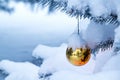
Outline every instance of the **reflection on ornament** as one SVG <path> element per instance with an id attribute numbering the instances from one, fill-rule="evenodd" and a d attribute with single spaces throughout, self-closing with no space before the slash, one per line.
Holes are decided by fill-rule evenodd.
<path id="1" fill-rule="evenodd" d="M 90 48 L 77 48 L 77 49 L 73 51 L 73 49 L 71 48 L 67 48 L 66 52 L 66 56 L 70 63 L 74 64 L 72 65 L 80 66 L 85 65 L 89 60 L 91 56 L 90 52 Z"/>

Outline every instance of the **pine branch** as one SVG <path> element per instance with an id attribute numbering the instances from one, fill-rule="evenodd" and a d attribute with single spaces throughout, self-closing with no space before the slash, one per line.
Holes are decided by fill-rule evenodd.
<path id="1" fill-rule="evenodd" d="M 104 51 L 109 49 L 113 47 L 114 40 L 110 39 L 106 41 L 99 42 L 94 49 L 91 49 L 91 53 L 95 55 L 96 55 L 96 51 L 97 53 L 101 48 L 101 51 Z"/>
<path id="2" fill-rule="evenodd" d="M 88 18 L 98 23 L 103 24 L 109 23 L 117 25 L 119 25 L 120 23 L 118 20 L 118 16 L 117 15 L 112 13 L 106 17 L 102 16 L 91 16 L 93 15 L 89 12 L 91 11 L 89 6 L 87 6 L 84 8 L 80 10 L 74 7 L 73 7 L 69 9 L 67 7 L 68 5 L 66 1 L 62 1 L 62 0 L 61 1 L 49 0 L 39 0 L 39 3 L 43 5 L 42 6 L 46 5 L 45 6 L 49 5 L 49 12 L 53 12 L 54 10 L 59 9 L 64 12 L 71 16 L 72 17 L 77 17 L 79 15 L 81 17 Z"/>
<path id="3" fill-rule="evenodd" d="M 0 0 L 0 10 L 3 11 L 10 13 L 13 12 L 13 8 L 11 8 L 8 6 L 9 2 L 9 0 L 3 0 L 5 1 Z"/>
<path id="4" fill-rule="evenodd" d="M 86 6 L 81 9 L 78 9 L 74 6 L 73 6 L 70 8 L 68 8 L 68 1 L 66 0 L 14 0 L 15 2 L 19 2 L 30 3 L 31 5 L 38 4 L 43 6 L 41 7 L 45 7 L 48 6 L 49 8 L 49 12 L 52 12 L 59 9 L 60 11 L 61 9 L 61 11 L 66 13 L 72 17 L 77 17 L 79 14 L 80 17 L 89 18 L 89 19 L 94 21 L 95 22 L 102 24 L 106 24 L 107 23 L 108 24 L 109 23 L 117 25 L 119 25 L 120 23 L 118 20 L 118 15 L 117 14 L 113 14 L 111 11 L 111 14 L 107 15 L 107 17 L 103 16 L 93 16 L 91 12 L 90 14 L 91 10 L 88 4 L 87 6 Z M 1 6 L 3 2 L 8 2 L 11 0 L 3 0 L 2 3 L 0 1 L 0 8 L 1 10 L 8 11 L 9 12 L 13 10 L 8 7 L 2 6 Z"/>
<path id="5" fill-rule="evenodd" d="M 59 1 L 55 0 L 33 0 L 32 3 L 38 3 L 39 1 L 39 5 L 40 4 L 44 7 L 49 6 L 49 12 L 52 12 L 56 10 L 60 9 L 61 11 L 66 13 L 72 17 L 77 17 L 79 15 L 81 17 L 88 18 L 98 23 L 103 24 L 109 23 L 117 25 L 119 25 L 120 23 L 118 20 L 118 18 L 117 14 L 113 14 L 111 11 L 111 14 L 106 17 L 102 16 L 94 16 L 89 12 L 91 11 L 89 6 L 84 7 L 86 8 L 80 9 L 80 10 L 73 6 L 73 7 L 68 9 L 67 5 L 68 7 L 68 3 L 67 0 L 62 1 L 64 0 L 57 0 Z M 31 0 L 27 0 L 29 2 L 31 2 Z M 25 1 L 27 1 L 25 0 L 23 0 Z"/>

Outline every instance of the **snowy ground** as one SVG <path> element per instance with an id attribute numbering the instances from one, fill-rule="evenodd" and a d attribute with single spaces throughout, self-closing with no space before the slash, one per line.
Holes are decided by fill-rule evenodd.
<path id="1" fill-rule="evenodd" d="M 71 65 L 66 59 L 65 52 L 65 50 L 67 46 L 66 44 L 63 44 L 59 47 L 50 47 L 43 45 L 39 45 L 38 48 L 37 46 L 33 52 L 33 56 L 37 58 L 41 58 L 40 57 L 44 59 L 43 63 L 40 67 L 33 64 L 29 62 L 17 62 L 6 60 L 4 60 L 0 61 L 0 70 L 4 71 L 3 72 L 3 74 L 8 74 L 8 76 L 4 79 L 7 80 L 44 80 L 42 79 L 48 80 L 46 79 L 53 80 L 72 80 L 76 79 L 79 80 L 83 79 L 86 80 L 90 79 L 94 80 L 98 79 L 96 80 L 119 80 L 120 78 L 119 73 L 120 75 L 120 63 L 119 65 L 120 54 L 113 56 L 110 55 L 112 50 L 109 50 L 105 52 L 101 53 L 101 55 L 97 56 L 97 58 L 95 61 L 92 57 L 91 60 L 85 65 L 80 67 Z M 46 54 L 42 53 L 45 52 Z M 96 71 L 96 72 L 93 71 L 97 70 Z M 105 54 L 107 55 L 102 55 Z M 99 64 L 99 68 L 98 66 Z M 103 66 L 100 66 L 101 65 Z"/>
<path id="2" fill-rule="evenodd" d="M 4 60 L 0 62 L 0 69 L 4 71 L 4 72 L 2 73 L 7 74 L 9 75 L 4 79 L 7 80 L 38 80 L 39 76 L 38 73 L 39 67 L 38 67 L 31 63 L 27 62 L 16 62 L 18 63 L 11 61 L 8 60 Z"/>
<path id="3" fill-rule="evenodd" d="M 90 79 L 94 80 L 98 79 L 96 80 L 119 80 L 120 78 L 119 73 L 120 75 L 120 64 L 118 64 L 119 62 L 120 56 L 119 51 L 117 55 L 114 55 L 113 51 L 113 47 L 112 49 L 109 49 L 103 52 L 99 51 L 98 55 L 97 55 L 95 60 L 93 54 L 90 60 L 86 65 L 78 67 L 79 66 L 74 66 L 68 62 L 68 61 L 66 58 L 66 54 L 65 54 L 67 46 L 67 45 L 68 44 L 64 43 L 57 47 L 43 45 L 41 44 L 36 47 L 33 51 L 33 53 L 31 56 L 35 57 L 37 61 L 40 58 L 44 59 L 43 60 L 42 64 L 38 66 L 30 62 L 17 62 L 8 60 L 4 60 L 0 61 L 0 69 L 2 72 L 2 77 L 6 79 L 4 80 L 49 80 L 67 80 L 65 79 L 71 80 L 75 79 L 80 80 L 82 79 L 86 80 Z M 118 30 L 116 30 L 115 42 L 119 43 L 119 29 L 120 31 L 119 27 Z M 116 46 L 118 46 L 117 44 Z"/>

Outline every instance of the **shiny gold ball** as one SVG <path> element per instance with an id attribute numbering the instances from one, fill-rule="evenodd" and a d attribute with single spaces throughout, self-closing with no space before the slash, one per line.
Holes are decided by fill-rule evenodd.
<path id="1" fill-rule="evenodd" d="M 88 48 L 83 49 L 85 48 L 77 48 L 77 49 L 73 51 L 73 49 L 71 48 L 67 48 L 66 52 L 66 56 L 70 63 L 74 64 L 72 65 L 80 66 L 84 65 L 89 61 L 91 56 L 90 51 L 90 49 Z"/>

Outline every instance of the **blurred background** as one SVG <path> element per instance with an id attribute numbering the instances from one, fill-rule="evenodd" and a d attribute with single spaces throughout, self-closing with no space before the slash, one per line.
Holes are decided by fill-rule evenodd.
<path id="1" fill-rule="evenodd" d="M 73 33 L 73 32 L 76 27 L 76 19 L 69 16 L 64 13 L 60 12 L 61 11 L 53 12 L 52 14 L 48 12 L 48 8 L 47 7 L 43 9 L 38 5 L 34 5 L 34 7 L 30 6 L 29 4 L 25 4 L 21 2 L 17 3 L 11 1 L 9 5 L 10 7 L 14 7 L 14 11 L 10 13 L 2 10 L 0 12 L 0 60 L 5 59 L 7 59 L 15 61 L 29 61 L 33 58 L 31 56 L 33 50 L 38 44 L 42 44 L 52 46 L 58 46 L 62 43 L 66 42 L 71 33 Z"/>

